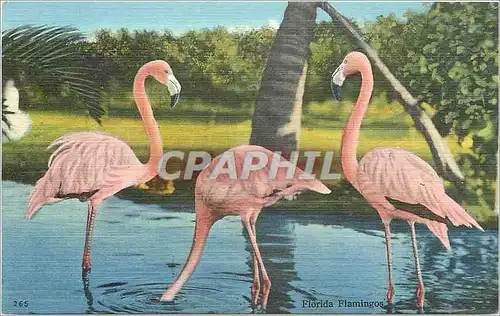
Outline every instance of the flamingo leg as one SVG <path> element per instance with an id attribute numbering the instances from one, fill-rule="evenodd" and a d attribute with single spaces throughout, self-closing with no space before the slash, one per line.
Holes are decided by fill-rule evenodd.
<path id="1" fill-rule="evenodd" d="M 84 269 L 82 269 L 82 279 L 84 290 L 85 296 L 87 300 L 88 308 L 88 312 L 92 312 L 93 310 L 93 296 L 90 287 L 89 276 L 89 272 L 91 271 Z"/>
<path id="2" fill-rule="evenodd" d="M 414 221 L 408 221 L 410 227 L 412 244 L 413 252 L 415 263 L 417 276 L 418 280 L 418 284 L 416 289 L 417 303 L 418 311 L 422 311 L 424 303 L 425 297 L 425 292 L 421 270 L 420 266 L 418 249 L 416 241 L 416 235 L 415 230 Z"/>
<path id="3" fill-rule="evenodd" d="M 253 271 L 254 277 L 252 287 L 252 299 L 253 305 L 257 305 L 258 298 L 260 290 L 259 263 L 256 255 L 254 251 L 253 253 Z M 255 222 L 251 221 L 250 225 L 254 235 L 256 236 L 256 231 Z"/>
<path id="4" fill-rule="evenodd" d="M 92 235 L 93 229 L 96 213 L 96 209 L 92 204 L 92 202 L 89 202 L 86 230 L 86 235 L 84 249 L 82 267 L 85 270 L 90 271 L 91 266 L 90 261 L 90 255 L 92 239 Z"/>
<path id="5" fill-rule="evenodd" d="M 258 247 L 255 234 L 248 219 L 243 219 L 242 222 L 248 233 L 253 249 L 255 255 L 256 255 L 262 275 L 263 282 L 262 301 L 262 308 L 264 309 L 266 308 L 269 295 L 271 286 L 271 282 L 263 263 L 259 248 Z"/>
<path id="6" fill-rule="evenodd" d="M 387 264 L 388 278 L 387 295 L 386 293 L 387 300 L 389 305 L 392 305 L 395 292 L 394 286 L 392 278 L 392 266 L 391 243 L 390 221 L 383 221 L 384 225 L 385 233 L 386 248 Z"/>

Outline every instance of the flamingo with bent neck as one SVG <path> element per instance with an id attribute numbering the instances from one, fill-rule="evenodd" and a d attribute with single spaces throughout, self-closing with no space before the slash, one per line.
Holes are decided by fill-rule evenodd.
<path id="1" fill-rule="evenodd" d="M 147 63 L 140 68 L 135 78 L 133 90 L 135 101 L 143 121 L 150 146 L 150 154 L 149 161 L 143 165 L 136 156 L 130 146 L 116 136 L 99 132 L 79 132 L 65 135 L 56 139 L 47 149 L 55 149 L 49 159 L 49 168 L 43 177 L 37 181 L 34 189 L 29 198 L 29 202 L 26 211 L 26 218 L 31 218 L 43 205 L 56 203 L 66 199 L 77 198 L 82 202 L 88 201 L 88 211 L 85 242 L 83 254 L 82 267 L 84 271 L 90 271 L 91 264 L 90 257 L 92 234 L 97 208 L 103 200 L 128 187 L 149 181 L 158 174 L 157 167 L 163 153 L 163 147 L 160 132 L 145 90 L 145 81 L 148 76 L 152 76 L 161 83 L 166 85 L 171 95 L 171 108 L 177 104 L 181 88 L 170 67 L 165 61 L 158 60 Z"/>
<path id="2" fill-rule="evenodd" d="M 385 232 L 388 280 L 387 300 L 391 307 L 395 292 L 392 278 L 390 240 L 391 240 L 390 223 L 393 218 L 397 218 L 405 220 L 409 223 L 418 284 L 416 290 L 417 306 L 421 311 L 424 305 L 425 291 L 420 267 L 414 222 L 425 224 L 447 249 L 451 249 L 447 233 L 447 223 L 450 222 L 456 226 L 464 225 L 468 227 L 473 226 L 481 230 L 481 226 L 457 203 L 445 193 L 444 187 L 440 178 L 430 165 L 414 154 L 401 148 L 381 147 L 369 151 L 358 164 L 356 153 L 359 139 L 361 123 L 367 111 L 373 88 L 373 76 L 370 62 L 364 54 L 359 52 L 351 52 L 345 57 L 343 62 L 332 75 L 332 90 L 334 97 L 338 99 L 340 95 L 340 88 L 347 76 L 360 73 L 362 80 L 361 90 L 351 115 L 344 129 L 341 153 L 341 161 L 343 172 L 348 181 L 366 198 L 370 205 L 378 211 L 385 228 Z"/>
<path id="3" fill-rule="evenodd" d="M 264 310 L 267 304 L 271 286 L 271 282 L 265 269 L 256 239 L 256 221 L 262 209 L 272 205 L 282 198 L 292 199 L 303 191 L 311 190 L 323 194 L 327 194 L 331 192 L 323 183 L 310 177 L 311 176 L 295 166 L 277 153 L 272 152 L 262 147 L 253 145 L 242 145 L 231 149 L 216 157 L 198 176 L 195 188 L 195 201 L 196 221 L 192 247 L 185 264 L 175 282 L 165 291 L 160 300 L 165 301 L 171 301 L 191 275 L 199 261 L 210 230 L 215 222 L 228 215 L 239 215 L 242 223 L 248 234 L 253 250 L 253 267 L 252 304 L 257 305 L 260 288 L 260 280 L 259 275 L 261 271 L 263 281 L 261 305 Z M 255 158 L 268 160 L 264 167 L 250 172 L 245 177 L 245 163 L 249 158 L 253 159 Z M 221 159 L 238 176 L 234 178 L 225 173 L 217 173 Z M 279 162 L 280 166 L 285 166 L 288 171 L 284 171 L 285 167 L 277 169 L 275 175 L 272 170 L 272 162 Z"/>

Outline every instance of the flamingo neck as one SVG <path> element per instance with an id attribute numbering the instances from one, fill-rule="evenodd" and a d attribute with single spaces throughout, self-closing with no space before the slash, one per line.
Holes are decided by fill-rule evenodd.
<path id="1" fill-rule="evenodd" d="M 367 111 L 373 88 L 373 76 L 370 65 L 368 62 L 361 70 L 362 83 L 360 93 L 353 110 L 344 129 L 341 150 L 341 162 L 344 176 L 356 187 L 357 185 L 357 175 L 358 163 L 356 155 L 362 121 Z"/>
<path id="2" fill-rule="evenodd" d="M 157 174 L 157 166 L 163 154 L 163 144 L 159 128 L 154 116 L 150 103 L 145 90 L 145 81 L 150 72 L 150 70 L 147 64 L 140 69 L 135 78 L 133 91 L 136 104 L 140 113 L 150 145 L 150 155 L 149 160 L 146 164 L 152 173 Z"/>

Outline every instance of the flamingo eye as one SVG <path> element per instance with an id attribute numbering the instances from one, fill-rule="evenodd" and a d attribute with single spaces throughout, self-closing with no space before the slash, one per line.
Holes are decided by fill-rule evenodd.
<path id="1" fill-rule="evenodd" d="M 344 64 L 347 64 L 347 60 L 344 60 Z"/>

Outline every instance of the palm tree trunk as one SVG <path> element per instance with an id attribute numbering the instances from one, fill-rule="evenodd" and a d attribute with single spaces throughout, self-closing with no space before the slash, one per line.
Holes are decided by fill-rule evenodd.
<path id="1" fill-rule="evenodd" d="M 251 144 L 259 145 L 274 151 L 278 150 L 287 153 L 296 150 L 301 126 L 300 120 L 307 67 L 306 63 L 309 53 L 309 45 L 312 40 L 318 3 L 309 3 L 289 2 L 282 22 L 277 32 L 275 41 L 268 58 L 257 97 L 252 124 L 252 131 L 250 140 Z"/>
<path id="2" fill-rule="evenodd" d="M 433 156 L 438 173 L 443 177 L 453 182 L 457 188 L 462 188 L 464 177 L 452 155 L 447 144 L 440 135 L 431 119 L 420 106 L 418 102 L 390 71 L 377 54 L 363 39 L 359 33 L 348 20 L 341 15 L 336 9 L 326 2 L 321 2 L 320 7 L 336 22 L 340 22 L 339 25 L 344 28 L 347 32 L 366 53 L 372 62 L 380 71 L 398 94 L 405 108 L 412 118 L 416 126 L 423 134 L 429 146 Z"/>

